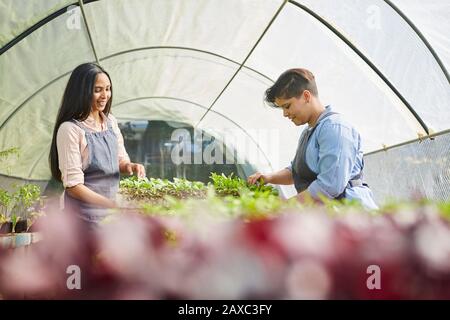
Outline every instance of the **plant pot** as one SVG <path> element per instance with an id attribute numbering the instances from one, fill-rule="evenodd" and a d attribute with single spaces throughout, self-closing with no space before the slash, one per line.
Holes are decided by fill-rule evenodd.
<path id="1" fill-rule="evenodd" d="M 15 233 L 19 233 L 26 232 L 28 227 L 28 223 L 27 220 L 20 220 L 16 223 L 15 232 Z M 2 224 L 0 228 L 0 234 L 7 234 L 12 233 L 12 226 L 13 226 L 12 222 L 6 222 Z"/>
<path id="2" fill-rule="evenodd" d="M 16 225 L 15 229 L 15 233 L 19 233 L 26 232 L 28 228 L 28 221 L 26 220 L 19 220 Z"/>

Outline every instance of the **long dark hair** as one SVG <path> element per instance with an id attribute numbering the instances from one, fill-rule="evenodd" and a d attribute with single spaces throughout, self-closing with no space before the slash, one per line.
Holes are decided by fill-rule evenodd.
<path id="1" fill-rule="evenodd" d="M 80 65 L 73 70 L 66 87 L 64 93 L 57 117 L 53 132 L 53 136 L 49 156 L 49 161 L 52 177 L 61 183 L 61 172 L 59 168 L 58 152 L 57 147 L 57 133 L 60 126 L 63 122 L 73 120 L 84 121 L 89 115 L 91 110 L 94 88 L 97 75 L 101 73 L 106 74 L 111 82 L 109 74 L 100 66 L 94 63 L 86 63 Z M 112 84 L 111 87 L 111 96 L 103 112 L 107 117 L 110 111 L 112 102 Z"/>

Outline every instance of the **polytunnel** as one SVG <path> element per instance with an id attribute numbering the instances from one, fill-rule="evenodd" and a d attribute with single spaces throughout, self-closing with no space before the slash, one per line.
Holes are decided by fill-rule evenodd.
<path id="1" fill-rule="evenodd" d="M 0 171 L 3 181 L 23 180 L 46 183 L 50 178 L 48 155 L 54 123 L 64 88 L 73 69 L 83 62 L 97 62 L 110 73 L 114 89 L 112 112 L 119 121 L 144 120 L 161 120 L 185 123 L 224 138 L 227 145 L 259 171 L 277 170 L 286 166 L 293 158 L 301 130 L 282 117 L 280 111 L 267 107 L 263 101 L 264 92 L 284 70 L 295 67 L 305 67 L 315 74 L 321 102 L 331 105 L 359 130 L 363 140 L 366 165 L 365 176 L 377 199 L 382 200 L 387 196 L 407 197 L 416 191 L 432 199 L 448 199 L 450 194 L 449 132 L 450 126 L 450 3 L 446 0 L 307 0 L 299 1 L 263 0 L 194 0 L 24 1 L 0 0 L 0 150 L 20 146 L 19 162 Z M 294 188 L 283 189 L 285 195 L 293 194 Z"/>

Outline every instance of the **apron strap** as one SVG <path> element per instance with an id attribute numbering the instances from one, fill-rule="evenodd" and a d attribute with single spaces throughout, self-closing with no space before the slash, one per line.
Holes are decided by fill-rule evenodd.
<path id="1" fill-rule="evenodd" d="M 80 121 L 75 119 L 72 119 L 71 122 L 75 124 L 79 127 L 85 131 L 90 132 L 97 132 L 89 128 Z M 113 130 L 112 123 L 112 121 L 107 117 L 106 116 L 107 124 L 107 130 Z"/>

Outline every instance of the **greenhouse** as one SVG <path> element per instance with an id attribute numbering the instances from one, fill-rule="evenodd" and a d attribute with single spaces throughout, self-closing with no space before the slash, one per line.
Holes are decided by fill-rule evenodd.
<path id="1" fill-rule="evenodd" d="M 0 299 L 249 299 L 450 299 L 450 2 L 446 0 L 226 0 L 79 0 L 18 1 L 0 0 L 0 245 Z M 80 185 L 91 190 L 84 160 L 103 166 L 106 160 L 94 157 L 91 149 L 76 149 L 82 182 L 69 185 L 61 163 L 62 146 L 69 145 L 59 140 L 59 177 L 52 176 L 51 156 L 64 104 L 84 97 L 72 98 L 68 92 L 77 67 L 88 62 L 100 67 L 94 84 L 85 85 L 95 97 L 100 74 L 107 75 L 105 88 L 113 98 L 105 102 L 114 119 L 102 122 L 107 132 L 116 124 L 118 129 L 120 184 L 117 180 L 117 206 L 108 206 L 108 216 L 92 231 L 67 209 L 68 195 L 81 202 L 70 189 Z M 264 178 L 250 183 L 256 171 L 267 175 L 293 165 L 306 132 L 318 122 L 295 122 L 285 109 L 270 107 L 288 96 L 275 96 L 275 101 L 268 101 L 268 90 L 292 67 L 312 71 L 318 90 L 317 99 L 322 107 L 329 106 L 361 137 L 356 150 L 365 156 L 356 179 L 365 185 L 354 187 L 349 175 L 340 191 L 333 196 L 303 197 L 291 177 L 290 183 L 265 183 Z M 345 197 L 346 188 L 362 188 L 367 184 L 376 205 L 368 207 Z M 72 124 L 90 146 L 99 132 L 88 133 L 80 124 L 87 117 L 74 117 Z M 39 281 L 23 276 L 31 266 L 42 276 Z M 79 270 L 83 276 L 69 285 L 68 276 Z M 317 140 L 318 162 L 325 151 Z M 339 158 L 341 143 L 337 140 L 335 157 Z M 318 181 L 322 175 L 312 170 Z M 307 103 L 310 96 L 301 94 Z"/>

